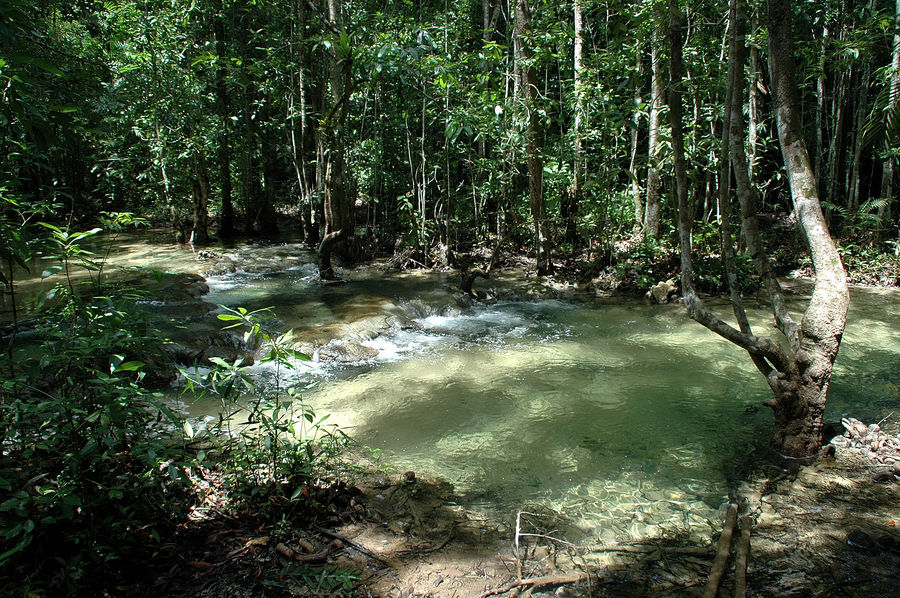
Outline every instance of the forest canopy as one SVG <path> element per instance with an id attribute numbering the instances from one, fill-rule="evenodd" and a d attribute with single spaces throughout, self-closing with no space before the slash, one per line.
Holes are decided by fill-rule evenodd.
<path id="1" fill-rule="evenodd" d="M 128 211 L 173 224 L 180 238 L 204 244 L 212 231 L 222 237 L 292 230 L 316 247 L 333 231 L 342 235 L 329 241 L 345 260 L 411 248 L 426 265 L 453 263 L 455 253 L 506 235 L 537 252 L 541 272 L 552 270 L 552 260 L 587 247 L 606 257 L 622 239 L 673 239 L 676 224 L 671 140 L 666 97 L 668 53 L 664 49 L 667 13 L 661 2 L 354 1 L 350 0 L 267 2 L 222 0 L 73 2 L 10 0 L 0 9 L 2 109 L 2 186 L 5 200 L 52 207 L 57 217 L 91 222 L 103 211 Z M 833 232 L 856 239 L 850 253 L 896 239 L 894 191 L 898 102 L 897 7 L 887 1 L 794 3 L 801 112 L 823 205 Z M 726 95 L 727 6 L 722 1 L 684 4 L 683 42 L 685 135 L 690 204 L 695 222 L 706 224 L 719 218 L 716 202 Z M 740 101 L 746 119 L 750 178 L 764 213 L 791 212 L 773 121 L 764 5 L 749 4 L 745 93 Z"/>

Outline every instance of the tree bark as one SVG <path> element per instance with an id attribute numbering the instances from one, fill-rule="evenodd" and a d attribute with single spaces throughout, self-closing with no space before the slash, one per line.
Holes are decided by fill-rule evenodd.
<path id="1" fill-rule="evenodd" d="M 574 247 L 578 243 L 577 222 L 579 206 L 582 202 L 584 190 L 584 150 L 583 143 L 584 115 L 585 111 L 584 104 L 583 58 L 584 32 L 582 0 L 574 0 L 574 57 L 573 61 L 575 109 L 573 128 L 574 146 L 573 175 L 571 188 L 568 198 L 564 198 L 562 202 L 566 241 Z"/>
<path id="2" fill-rule="evenodd" d="M 660 128 L 662 123 L 661 115 L 665 92 L 663 66 L 661 49 L 663 22 L 661 17 L 659 25 L 655 28 L 651 45 L 651 99 L 649 115 L 649 129 L 648 152 L 649 163 L 647 178 L 647 190 L 643 228 L 645 237 L 654 238 L 658 235 L 659 223 L 660 202 L 662 182 L 659 166 L 661 158 Z"/>
<path id="3" fill-rule="evenodd" d="M 193 243 L 199 245 L 205 245 L 209 243 L 208 221 L 209 175 L 205 157 L 200 150 L 194 157 L 192 168 L 193 174 L 191 183 L 193 200 L 193 227 L 191 237 Z"/>
<path id="4" fill-rule="evenodd" d="M 895 158 L 888 156 L 883 162 L 881 190 L 880 196 L 882 201 L 878 209 L 878 216 L 883 226 L 889 222 L 891 214 L 891 205 L 893 201 L 893 189 L 894 167 Z M 892 74 L 890 79 L 889 104 L 886 114 L 896 114 L 898 104 L 900 104 L 900 29 L 898 29 L 893 38 L 892 63 Z M 900 28 L 900 0 L 897 0 L 895 10 L 895 26 Z"/>
<path id="5" fill-rule="evenodd" d="M 634 89 L 634 99 L 635 111 L 632 118 L 631 147 L 631 155 L 629 168 L 631 173 L 631 186 L 634 216 L 633 237 L 639 241 L 643 239 L 643 221 L 644 207 L 640 183 L 637 171 L 637 164 L 640 124 L 640 110 L 643 100 L 640 80 L 642 72 L 642 49 L 640 45 L 636 50 L 636 67 Z"/>
<path id="6" fill-rule="evenodd" d="M 233 189 L 231 177 L 231 157 L 229 133 L 230 116 L 229 111 L 229 100 L 226 77 L 227 73 L 227 54 L 222 0 L 216 0 L 214 7 L 215 13 L 214 32 L 217 58 L 216 65 L 216 106 L 221 126 L 218 148 L 218 156 L 221 193 L 221 216 L 219 226 L 219 235 L 224 238 L 234 237 L 235 231 L 234 212 L 232 194 Z"/>
<path id="7" fill-rule="evenodd" d="M 343 46 L 344 36 L 341 0 L 328 0 L 328 26 L 335 38 L 329 53 L 329 69 L 331 88 L 331 107 L 329 113 L 324 116 L 321 128 L 324 144 L 327 148 L 327 162 L 324 175 L 324 210 L 325 228 L 324 235 L 318 249 L 320 273 L 322 279 L 329 280 L 334 278 L 332 255 L 336 250 L 347 260 L 350 256 L 348 241 L 353 235 L 353 202 L 346 189 L 345 156 L 345 143 L 344 139 L 348 110 L 350 77 L 352 62 L 351 49 Z"/>
<path id="8" fill-rule="evenodd" d="M 797 326 L 785 309 L 778 286 L 761 250 L 754 202 L 748 201 L 750 189 L 746 161 L 742 164 L 743 138 L 734 131 L 743 128 L 736 101 L 730 105 L 730 145 L 742 207 L 745 239 L 771 294 L 777 326 L 787 338 L 789 347 L 785 349 L 771 339 L 754 336 L 749 328 L 739 330 L 714 315 L 705 307 L 693 288 L 690 239 L 691 229 L 683 144 L 681 96 L 681 26 L 677 0 L 669 0 L 669 46 L 671 53 L 669 106 L 672 123 L 672 141 L 678 199 L 682 294 L 691 317 L 708 328 L 751 353 L 754 362 L 765 375 L 774 397 L 765 403 L 774 410 L 773 448 L 786 455 L 798 457 L 814 454 L 821 446 L 822 418 L 834 360 L 837 355 L 849 305 L 849 296 L 844 269 L 822 213 L 814 174 L 802 135 L 798 111 L 789 0 L 768 0 L 770 70 L 779 136 L 796 216 L 811 252 L 816 278 L 813 293 L 801 323 Z"/>
<path id="9" fill-rule="evenodd" d="M 849 293 L 844 269 L 840 256 L 827 228 L 820 204 L 816 182 L 804 141 L 798 106 L 790 7 L 789 0 L 768 0 L 770 68 L 780 145 L 790 185 L 795 214 L 806 238 L 816 275 L 816 280 L 811 300 L 801 323 L 796 374 L 783 376 L 775 388 L 774 408 L 776 428 L 776 446 L 789 455 L 809 455 L 821 446 L 821 427 L 828 386 L 844 329 L 849 302 Z"/>
<path id="10" fill-rule="evenodd" d="M 533 56 L 531 41 L 531 15 L 528 0 L 516 0 L 514 31 L 516 52 L 520 84 L 527 113 L 526 140 L 526 155 L 529 177 L 529 201 L 534 227 L 534 239 L 538 276 L 546 275 L 552 273 L 552 265 L 550 257 L 550 246 L 549 229 L 543 190 L 542 129 L 537 112 L 538 82 L 535 69 L 531 63 Z"/>

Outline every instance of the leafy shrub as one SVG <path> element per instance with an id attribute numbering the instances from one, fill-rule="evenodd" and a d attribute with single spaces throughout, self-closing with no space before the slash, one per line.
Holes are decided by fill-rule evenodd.
<path id="1" fill-rule="evenodd" d="M 212 358 L 214 366 L 208 373 L 183 372 L 188 382 L 185 391 L 197 397 L 212 396 L 219 400 L 222 415 L 211 429 L 197 430 L 187 427 L 188 434 L 193 440 L 212 447 L 213 456 L 229 479 L 228 484 L 235 498 L 245 497 L 259 502 L 266 495 L 296 500 L 306 497 L 309 485 L 319 473 L 328 468 L 348 442 L 348 437 L 336 428 L 325 424 L 327 416 L 320 418 L 302 399 L 302 386 L 285 385 L 284 371 L 297 367 L 297 362 L 309 361 L 309 356 L 293 348 L 293 330 L 277 335 L 263 329 L 262 320 L 268 309 L 249 311 L 241 307 L 234 310 L 222 307 L 226 312 L 218 315 L 219 319 L 230 324 L 225 328 L 244 328 L 244 342 L 261 345 L 266 354 L 259 361 L 275 366 L 274 387 L 267 389 L 258 388 L 240 357 L 231 363 L 219 358 Z M 232 416 L 242 414 L 246 421 L 237 425 L 232 422 Z"/>
<path id="2" fill-rule="evenodd" d="M 147 558 L 162 547 L 171 521 L 186 509 L 186 470 L 192 459 L 169 439 L 177 420 L 156 395 L 142 388 L 146 362 L 163 355 L 162 342 L 134 303 L 135 293 L 126 289 L 103 289 L 99 286 L 101 266 L 80 244 L 99 230 L 77 233 L 44 224 L 43 246 L 52 249 L 60 264 L 44 271 L 47 278 L 63 271 L 64 277 L 44 298 L 45 309 L 32 342 L 13 347 L 14 335 L 0 368 L 5 375 L 0 386 L 0 431 L 4 440 L 0 446 L 0 561 L 6 580 L 56 593 L 90 593 L 106 572 L 115 572 L 123 562 Z M 75 264 L 98 274 L 95 279 L 80 283 L 71 276 Z M 21 254 L 20 265 L 29 262 L 30 255 Z"/>

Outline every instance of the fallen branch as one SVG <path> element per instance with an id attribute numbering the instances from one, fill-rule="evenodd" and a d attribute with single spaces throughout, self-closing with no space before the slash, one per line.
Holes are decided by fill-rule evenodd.
<path id="1" fill-rule="evenodd" d="M 703 594 L 703 598 L 715 598 L 717 594 L 719 584 L 724 573 L 730 548 L 733 531 L 737 516 L 738 505 L 732 502 L 728 507 L 724 528 L 719 540 L 717 551 L 713 563 L 706 588 Z"/>
<path id="2" fill-rule="evenodd" d="M 320 551 L 312 554 L 305 554 L 283 543 L 276 544 L 276 550 L 284 556 L 295 561 L 303 563 L 311 563 L 324 562 L 332 551 L 334 545 L 330 544 Z"/>
<path id="3" fill-rule="evenodd" d="M 734 598 L 745 598 L 746 594 L 746 576 L 750 550 L 750 541 L 752 521 L 752 517 L 748 515 L 743 515 L 740 520 L 740 524 L 741 534 L 737 544 L 735 566 L 735 581 Z"/>
<path id="4" fill-rule="evenodd" d="M 530 590 L 548 586 L 557 586 L 577 583 L 590 580 L 590 575 L 586 574 L 575 574 L 571 575 L 553 575 L 534 578 L 515 580 L 501 587 L 486 591 L 479 596 L 479 598 L 486 598 L 490 596 L 502 594 L 523 587 L 528 586 Z"/>
<path id="5" fill-rule="evenodd" d="M 388 567 L 392 567 L 391 564 L 368 549 L 364 546 L 350 539 L 320 527 L 315 525 L 311 526 L 315 531 L 339 541 L 352 547 L 364 554 Z"/>
<path id="6" fill-rule="evenodd" d="M 658 551 L 670 554 L 680 554 L 691 555 L 708 556 L 710 552 L 708 548 L 690 547 L 673 547 L 646 545 L 626 545 L 622 546 L 609 546 L 594 548 L 589 551 L 595 553 L 620 552 L 625 553 L 650 553 Z"/>

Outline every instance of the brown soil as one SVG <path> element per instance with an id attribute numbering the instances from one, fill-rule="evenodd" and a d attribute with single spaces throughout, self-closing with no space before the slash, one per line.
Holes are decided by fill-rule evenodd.
<path id="1" fill-rule="evenodd" d="M 572 546 L 553 530 L 566 527 L 564 520 L 540 519 L 541 529 L 528 528 L 533 535 L 519 535 L 516 558 L 516 522 L 484 521 L 459 505 L 448 482 L 422 478 L 410 473 L 360 476 L 357 486 L 333 485 L 314 489 L 312 497 L 319 510 L 296 513 L 287 509 L 282 524 L 255 522 L 250 513 L 233 519 L 214 514 L 194 521 L 180 538 L 179 557 L 130 595 L 163 596 L 360 596 L 385 598 L 511 596 L 597 596 L 604 597 L 703 596 L 713 559 L 716 537 L 704 542 L 668 535 L 615 546 Z M 898 431 L 875 430 L 851 421 L 845 424 L 849 431 L 809 464 L 758 458 L 735 491 L 735 499 L 752 521 L 750 560 L 747 572 L 747 596 L 839 596 L 892 597 L 900 595 L 900 504 Z M 717 595 L 732 596 L 735 578 L 733 553 Z"/>

